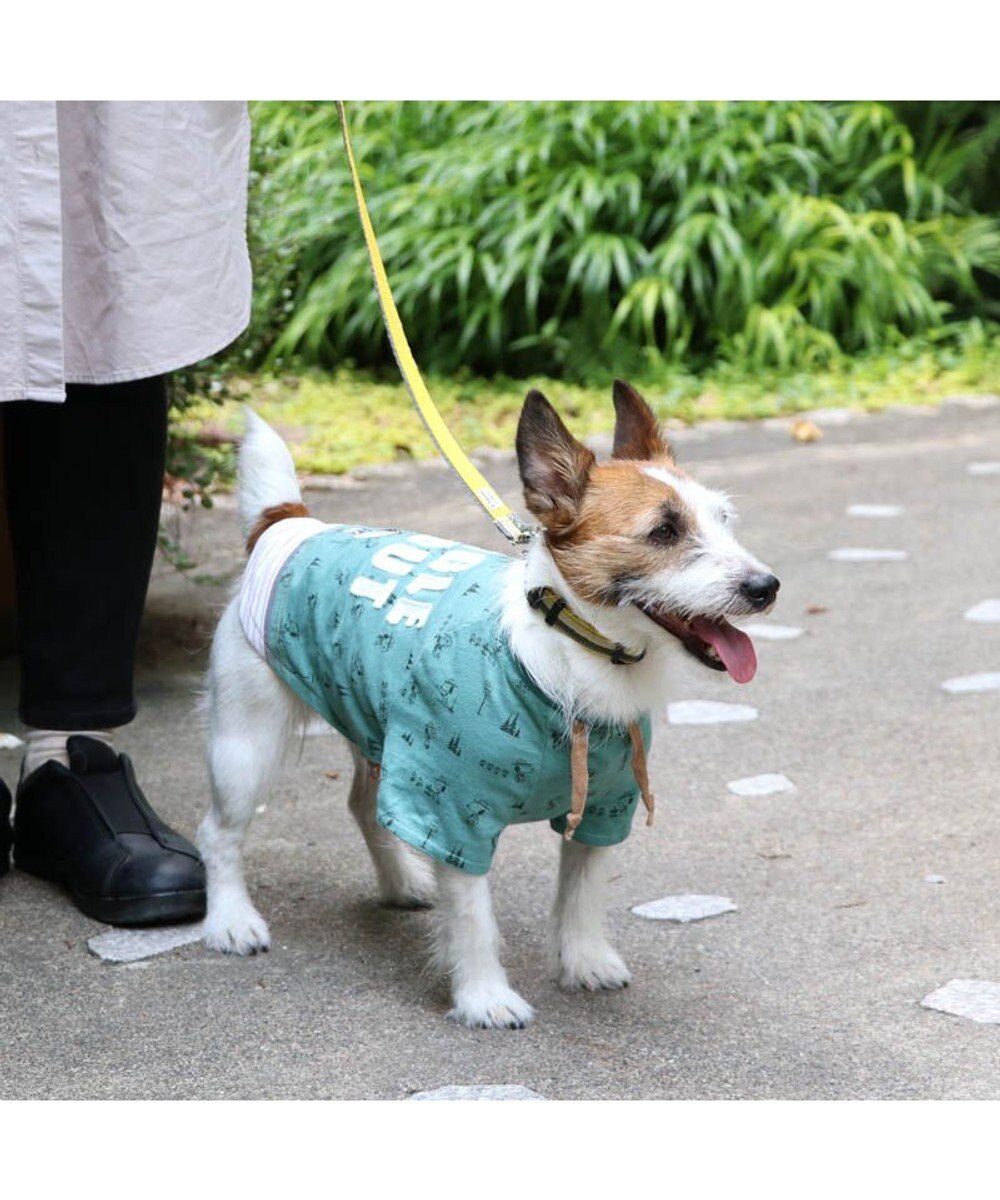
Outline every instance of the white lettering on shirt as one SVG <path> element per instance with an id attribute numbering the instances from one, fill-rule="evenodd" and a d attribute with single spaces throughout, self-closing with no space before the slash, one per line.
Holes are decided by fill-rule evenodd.
<path id="1" fill-rule="evenodd" d="M 433 601 L 412 599 L 418 593 L 441 595 L 455 582 L 456 575 L 482 563 L 486 557 L 486 553 L 458 546 L 452 541 L 425 534 L 415 534 L 379 548 L 372 557 L 371 566 L 396 578 L 380 580 L 366 576 L 358 576 L 350 584 L 350 594 L 371 601 L 376 609 L 382 609 L 393 596 L 395 601 L 385 614 L 386 623 L 395 626 L 401 624 L 408 628 L 422 628 L 433 612 Z M 404 596 L 396 593 L 397 584 L 407 575 L 413 576 L 406 585 Z M 445 551 L 414 575 L 415 569 L 425 563 L 432 551 Z"/>
<path id="2" fill-rule="evenodd" d="M 424 572 L 414 578 L 407 586 L 405 590 L 407 594 L 414 594 L 421 591 L 441 592 L 446 590 L 454 580 L 453 576 L 432 575 Z"/>
<path id="3" fill-rule="evenodd" d="M 419 628 L 425 625 L 432 611 L 432 604 L 422 601 L 418 601 L 404 596 L 399 598 L 386 615 L 386 621 L 392 625 L 398 625 L 401 621 L 409 628 Z"/>
<path id="4" fill-rule="evenodd" d="M 421 563 L 428 557 L 428 552 L 406 543 L 397 542 L 379 549 L 372 558 L 372 565 L 391 574 L 401 576 L 409 573 L 413 565 Z"/>
<path id="5" fill-rule="evenodd" d="M 375 608 L 382 608 L 396 587 L 396 580 L 390 580 L 381 582 L 362 576 L 354 579 L 350 586 L 350 594 L 372 600 Z"/>

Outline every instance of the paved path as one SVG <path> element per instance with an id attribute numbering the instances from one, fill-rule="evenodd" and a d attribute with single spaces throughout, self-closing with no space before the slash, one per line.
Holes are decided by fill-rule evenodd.
<path id="1" fill-rule="evenodd" d="M 954 979 L 1000 981 L 1000 691 L 947 693 L 944 680 L 1000 671 L 1000 624 L 963 620 L 966 610 L 1000 594 L 1000 475 L 967 466 L 1000 461 L 1000 408 L 947 407 L 821 423 L 824 440 L 798 446 L 780 425 L 697 430 L 679 439 L 681 457 L 702 479 L 728 487 L 739 499 L 744 540 L 775 567 L 784 584 L 772 622 L 803 630 L 801 636 L 759 642 L 759 678 L 745 689 L 690 663 L 671 682 L 671 700 L 752 704 L 759 718 L 728 724 L 672 725 L 658 712 L 651 772 L 660 807 L 654 830 L 636 825 L 612 888 L 611 929 L 637 980 L 624 994 L 563 996 L 545 975 L 546 922 L 558 846 L 547 827 L 519 827 L 505 834 L 492 879 L 512 981 L 540 1010 L 526 1032 L 468 1032 L 445 1023 L 443 990 L 423 970 L 426 915 L 388 913 L 374 904 L 371 870 L 346 810 L 347 753 L 334 738 L 313 736 L 255 824 L 248 847 L 250 885 L 271 922 L 275 950 L 252 960 L 225 959 L 192 943 L 128 965 L 104 962 L 87 951 L 87 939 L 102 931 L 44 884 L 14 872 L 0 884 L 0 1097 L 397 1098 L 450 1085 L 515 1085 L 551 1098 L 995 1098 L 1000 1092 L 1000 1028 L 922 1008 L 920 999 Z M 200 733 L 193 710 L 212 613 L 226 593 L 223 586 L 194 587 L 160 568 L 154 586 L 144 642 L 140 716 L 123 739 L 158 805 L 181 828 L 192 832 L 207 802 Z M 493 536 L 443 470 L 412 468 L 309 496 L 324 518 L 396 523 L 484 542 Z M 222 506 L 185 534 L 205 573 L 225 574 L 239 563 L 235 516 Z M 685 925 L 633 916 L 632 905 L 687 893 L 729 898 L 737 910 Z M 906 551 L 895 561 L 834 561 L 837 548 Z M 0 674 L 0 728 L 12 728 L 12 667 Z M 849 505 L 899 505 L 895 516 L 848 516 Z M 489 469 L 501 488 L 514 492 L 512 463 L 498 460 Z M 12 780 L 17 756 L 3 752 L 0 769 Z M 782 774 L 795 790 L 759 780 Z"/>

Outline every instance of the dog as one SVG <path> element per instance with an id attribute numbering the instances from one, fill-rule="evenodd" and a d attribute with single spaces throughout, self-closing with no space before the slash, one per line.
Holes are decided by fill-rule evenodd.
<path id="1" fill-rule="evenodd" d="M 434 960 L 451 985 L 451 1019 L 471 1028 L 524 1027 L 535 1015 L 530 1004 L 511 988 L 500 959 L 486 875 L 501 829 L 514 821 L 547 819 L 563 835 L 554 913 L 554 954 L 559 983 L 567 989 L 617 989 L 632 977 L 605 935 L 603 911 L 612 847 L 626 836 L 639 795 L 652 806 L 644 773 L 650 711 L 661 705 L 673 655 L 684 653 L 744 684 L 753 678 L 757 664 L 752 642 L 729 619 L 771 611 L 780 584 L 769 568 L 742 547 L 734 535 L 735 512 L 728 496 L 699 484 L 678 466 L 654 413 L 633 387 L 616 380 L 613 393 L 616 422 L 610 461 L 598 463 L 538 391 L 529 392 L 519 418 L 515 447 L 525 500 L 539 527 L 525 556 L 513 559 L 424 534 L 323 524 L 307 514 L 286 445 L 251 411 L 239 456 L 239 508 L 250 555 L 246 573 L 214 636 L 206 698 L 212 807 L 198 831 L 209 883 L 204 942 L 214 950 L 245 954 L 269 948 L 269 929 L 249 898 L 241 867 L 241 843 L 256 805 L 276 777 L 286 751 L 317 711 L 352 742 L 355 770 L 348 801 L 370 851 L 383 901 L 401 907 L 435 906 Z"/>

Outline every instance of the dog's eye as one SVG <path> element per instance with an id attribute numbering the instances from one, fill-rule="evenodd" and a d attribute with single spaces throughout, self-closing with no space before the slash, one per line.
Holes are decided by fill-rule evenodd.
<path id="1" fill-rule="evenodd" d="M 679 523 L 673 518 L 666 518 L 650 532 L 648 536 L 650 541 L 658 545 L 664 546 L 673 544 L 680 538 L 680 530 Z"/>

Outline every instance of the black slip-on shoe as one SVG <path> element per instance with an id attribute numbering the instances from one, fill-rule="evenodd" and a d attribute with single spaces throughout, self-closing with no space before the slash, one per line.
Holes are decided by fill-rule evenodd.
<path id="1" fill-rule="evenodd" d="M 14 824 L 14 863 L 19 869 L 67 886 L 78 908 L 89 917 L 114 925 L 155 924 L 201 918 L 205 911 L 205 871 L 195 846 L 167 826 L 152 809 L 138 785 L 130 759 L 94 739 L 74 734 L 67 739 L 69 769 L 51 759 L 26 777 L 18 787 Z"/>
<path id="2" fill-rule="evenodd" d="M 6 784 L 0 779 L 0 876 L 4 875 L 9 869 L 9 858 L 13 839 L 10 826 L 11 796 Z"/>

